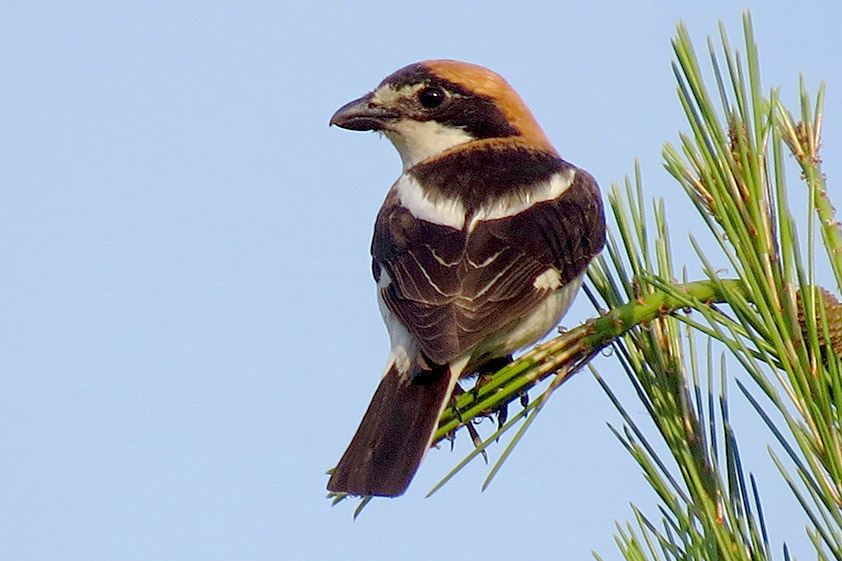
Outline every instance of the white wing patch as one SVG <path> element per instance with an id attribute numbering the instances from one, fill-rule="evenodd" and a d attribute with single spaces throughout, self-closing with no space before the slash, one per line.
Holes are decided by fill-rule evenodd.
<path id="1" fill-rule="evenodd" d="M 396 191 L 401 203 L 415 218 L 436 224 L 451 227 L 460 231 L 464 226 L 466 213 L 461 200 L 442 196 L 434 201 L 427 197 L 419 183 L 411 176 L 405 174 L 400 177 L 395 185 Z"/>
<path id="2" fill-rule="evenodd" d="M 527 192 L 500 198 L 487 205 L 483 205 L 473 216 L 469 226 L 469 231 L 472 231 L 478 222 L 504 218 L 516 215 L 526 210 L 535 204 L 556 199 L 572 185 L 577 169 L 571 168 L 555 174 L 548 180 L 532 186 Z"/>

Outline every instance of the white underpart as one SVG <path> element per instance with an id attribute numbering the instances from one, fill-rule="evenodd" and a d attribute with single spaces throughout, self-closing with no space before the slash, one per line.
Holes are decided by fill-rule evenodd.
<path id="1" fill-rule="evenodd" d="M 425 194 L 420 184 L 411 175 L 403 174 L 394 185 L 401 203 L 415 218 L 436 224 L 447 226 L 460 230 L 464 227 L 466 214 L 464 206 L 459 199 L 440 196 L 435 200 L 428 198 Z"/>
<path id="2" fill-rule="evenodd" d="M 379 280 L 377 284 L 377 300 L 380 311 L 390 337 L 391 349 L 383 375 L 384 376 L 388 373 L 393 362 L 401 374 L 406 376 L 410 371 L 412 362 L 418 351 L 418 345 L 414 337 L 390 310 L 383 299 L 382 294 L 392 281 L 387 271 L 381 266 Z"/>
<path id="3" fill-rule="evenodd" d="M 578 277 L 553 292 L 531 313 L 505 331 L 480 344 L 480 348 L 474 351 L 473 355 L 484 354 L 491 356 L 506 356 L 540 339 L 557 326 L 568 309 L 583 282 L 584 272 Z"/>
<path id="4" fill-rule="evenodd" d="M 394 363 L 400 375 L 405 376 L 409 374 L 413 359 L 417 358 L 418 344 L 414 337 L 388 308 L 382 295 L 392 280 L 385 268 L 381 267 L 379 280 L 377 284 L 377 299 L 380 310 L 390 336 L 391 348 L 383 374 L 384 377 L 390 370 Z M 446 396 L 449 396 L 443 400 L 437 417 L 440 417 L 445 408 L 450 404 L 449 398 L 462 372 L 469 361 L 472 355 L 469 353 L 450 362 L 448 366 L 449 381 Z M 435 431 L 433 431 L 425 448 L 425 454 L 432 444 Z"/>
<path id="5" fill-rule="evenodd" d="M 584 272 L 564 286 L 556 287 L 537 308 L 528 315 L 481 343 L 470 353 L 451 362 L 450 369 L 457 377 L 472 356 L 490 356 L 497 357 L 509 355 L 542 338 L 560 323 L 582 285 L 584 276 Z M 400 374 L 407 375 L 419 350 L 418 344 L 415 338 L 389 309 L 382 297 L 383 292 L 392 281 L 386 270 L 381 267 L 379 280 L 377 284 L 377 299 L 384 322 L 390 335 L 391 349 L 384 372 L 386 374 L 394 362 Z M 535 280 L 536 287 L 543 276 L 542 284 L 551 278 L 560 283 L 559 273 L 554 269 L 549 269 Z M 455 378 L 450 382 L 455 385 Z"/>
<path id="6" fill-rule="evenodd" d="M 470 232 L 480 221 L 493 220 L 513 216 L 528 209 L 535 204 L 556 199 L 570 187 L 575 177 L 576 169 L 572 168 L 555 174 L 548 180 L 534 185 L 524 192 L 501 198 L 482 206 L 473 216 L 468 228 Z"/>
<path id="7" fill-rule="evenodd" d="M 559 271 L 554 268 L 549 268 L 537 277 L 533 283 L 534 287 L 539 290 L 555 290 L 561 286 L 561 277 Z"/>
<path id="8" fill-rule="evenodd" d="M 461 128 L 444 126 L 435 121 L 418 121 L 410 119 L 401 119 L 389 125 L 389 128 L 383 131 L 398 151 L 402 160 L 404 171 L 422 161 L 439 154 L 455 146 L 471 141 L 474 138 Z"/>

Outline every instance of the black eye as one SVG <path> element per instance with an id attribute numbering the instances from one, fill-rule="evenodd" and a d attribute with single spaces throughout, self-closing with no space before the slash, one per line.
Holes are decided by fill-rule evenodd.
<path id="1" fill-rule="evenodd" d="M 422 106 L 428 109 L 436 108 L 442 104 L 446 97 L 445 93 L 442 89 L 435 87 L 429 87 L 422 90 L 418 93 L 418 99 Z"/>

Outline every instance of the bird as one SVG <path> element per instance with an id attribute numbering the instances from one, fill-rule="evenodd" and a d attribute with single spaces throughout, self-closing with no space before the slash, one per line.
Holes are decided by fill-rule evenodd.
<path id="1" fill-rule="evenodd" d="M 407 65 L 385 78 L 373 91 L 340 107 L 329 123 L 351 131 L 374 131 L 387 137 L 399 153 L 403 168 L 377 215 L 371 247 L 372 267 L 379 307 L 392 344 L 380 382 L 353 438 L 330 477 L 327 488 L 330 493 L 394 497 L 404 494 L 434 439 L 438 419 L 451 400 L 458 380 L 539 340 L 557 326 L 583 282 L 585 270 L 604 245 L 605 219 L 599 188 L 593 176 L 561 158 L 518 93 L 500 75 L 482 66 L 454 60 L 430 60 Z"/>

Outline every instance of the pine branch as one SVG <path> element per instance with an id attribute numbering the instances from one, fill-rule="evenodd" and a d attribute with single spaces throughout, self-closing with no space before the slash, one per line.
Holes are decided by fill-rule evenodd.
<path id="1" fill-rule="evenodd" d="M 705 278 L 677 283 L 666 210 L 659 200 L 653 207 L 654 233 L 646 214 L 639 167 L 623 189 L 613 186 L 607 198 L 615 226 L 609 229 L 605 252 L 589 269 L 586 291 L 597 309 L 609 311 L 538 346 L 462 394 L 442 416 L 436 439 L 448 438 L 478 417 L 497 414 L 500 426 L 433 489 L 432 493 L 508 431 L 517 427 L 482 487 L 486 487 L 556 389 L 609 344 L 670 453 L 659 456 L 651 438 L 637 426 L 601 375 L 597 378 L 623 418 L 623 426 L 611 429 L 642 469 L 661 503 L 657 518 L 634 509 L 635 524 L 617 525 L 617 543 L 626 559 L 772 559 L 761 502 L 762 492 L 743 463 L 729 413 L 727 368 L 749 375 L 751 385 L 737 379 L 738 389 L 765 423 L 783 454 L 771 454 L 782 474 L 781 486 L 790 489 L 803 509 L 816 557 L 842 559 L 842 307 L 817 279 L 816 222 L 837 292 L 842 291 L 842 234 L 829 198 L 819 156 L 824 87 L 813 103 L 801 79 L 800 121 L 785 109 L 774 89 L 765 97 L 760 80 L 759 56 L 748 13 L 743 18 L 745 54 L 733 50 L 721 25 L 719 51 L 707 40 L 716 94 L 711 96 L 687 30 L 680 24 L 673 43 L 678 96 L 691 132 L 681 135 L 679 146 L 664 145 L 665 167 L 693 203 L 717 246 L 713 258 L 692 235 L 691 241 Z M 801 170 L 810 214 L 803 237 L 789 209 L 785 149 L 794 156 Z M 530 404 L 527 391 L 554 374 L 552 380 Z M 507 421 L 507 406 L 519 398 L 523 407 Z M 730 279 L 720 278 L 719 272 L 726 263 Z M 771 408 L 784 422 L 772 421 Z"/>
<path id="2" fill-rule="evenodd" d="M 661 528 L 636 510 L 639 531 L 621 526 L 618 541 L 627 559 L 683 558 L 752 559 L 771 558 L 760 503 L 761 494 L 743 468 L 728 414 L 724 358 L 716 376 L 710 343 L 720 344 L 755 383 L 759 393 L 739 385 L 795 466 L 796 479 L 780 464 L 783 477 L 803 505 L 818 555 L 842 559 L 842 367 L 842 308 L 830 292 L 816 288 L 813 218 L 807 221 L 807 239 L 800 238 L 788 206 L 783 145 L 796 157 L 804 177 L 809 207 L 818 219 L 822 242 L 838 288 L 842 289 L 842 237 L 821 173 L 819 156 L 823 86 L 813 106 L 802 82 L 801 120 L 796 124 L 773 90 L 766 99 L 760 84 L 759 58 L 749 16 L 744 17 L 745 58 L 731 49 L 724 28 L 720 28 L 721 60 L 708 42 L 720 108 L 708 93 L 689 35 L 682 25 L 674 42 L 679 97 L 692 131 L 681 137 L 680 149 L 665 145 L 665 166 L 692 200 L 736 278 L 722 279 L 701 246 L 692 239 L 707 280 L 675 284 L 664 205 L 655 207 L 656 234 L 651 249 L 638 170 L 634 190 L 627 180 L 624 199 L 616 186 L 608 196 L 616 227 L 609 232 L 605 255 L 589 271 L 592 301 L 610 312 L 537 347 L 466 394 L 441 418 L 439 439 L 478 416 L 497 412 L 548 375 L 558 372 L 548 390 L 481 445 L 482 450 L 521 420 L 527 420 L 504 452 L 504 459 L 555 388 L 610 343 L 671 452 L 678 478 L 626 415 L 626 428 L 614 432 L 636 459 L 663 503 Z M 709 339 L 707 369 L 698 367 L 696 333 Z M 785 427 L 777 427 L 765 410 L 769 404 L 783 416 Z M 449 479 L 474 453 L 444 479 Z"/>

